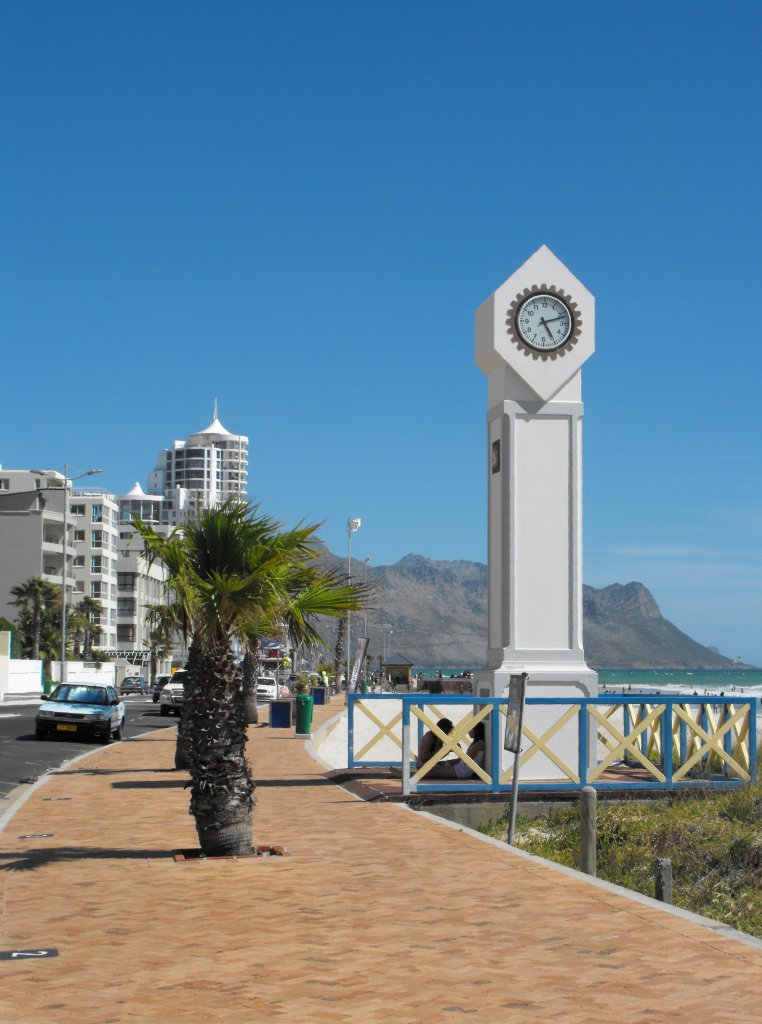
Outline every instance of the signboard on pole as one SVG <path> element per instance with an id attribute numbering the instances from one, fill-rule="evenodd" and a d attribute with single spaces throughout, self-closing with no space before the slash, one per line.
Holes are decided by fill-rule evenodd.
<path id="1" fill-rule="evenodd" d="M 347 689 L 348 694 L 356 692 L 359 679 L 359 675 L 366 656 L 369 643 L 369 638 L 360 636 L 356 638 L 356 642 L 354 658 L 350 677 Z"/>
<path id="2" fill-rule="evenodd" d="M 518 779 L 519 775 L 524 703 L 528 673 L 524 672 L 519 675 L 511 675 L 509 686 L 509 701 L 506 719 L 506 730 L 504 744 L 504 749 L 514 755 L 509 821 L 509 832 L 508 841 L 509 845 L 513 845 L 518 794 Z"/>
<path id="3" fill-rule="evenodd" d="M 520 751 L 520 738 L 527 673 L 519 675 L 511 675 L 509 686 L 509 700 L 506 718 L 506 728 L 504 744 L 504 749 L 515 754 Z"/>

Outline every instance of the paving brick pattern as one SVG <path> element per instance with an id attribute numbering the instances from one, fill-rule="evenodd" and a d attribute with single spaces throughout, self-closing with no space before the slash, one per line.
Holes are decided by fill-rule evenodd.
<path id="1" fill-rule="evenodd" d="M 329 780 L 290 731 L 253 727 L 249 749 L 258 782 L 255 842 L 288 847 L 291 857 L 174 863 L 170 851 L 198 846 L 193 821 L 187 813 L 186 773 L 173 771 L 174 729 L 105 748 L 54 776 L 21 807 L 0 838 L 0 881 L 4 889 L 1 949 L 58 948 L 59 957 L 34 961 L 0 961 L 0 1020 L 5 1024 L 114 1024 L 161 1021 L 167 1024 L 270 1021 L 387 1024 L 470 1021 L 605 1024 L 762 1022 L 762 951 L 655 908 L 629 899 L 438 823 L 395 803 L 365 803 Z M 337 708 L 315 708 L 318 724 Z M 22 833 L 53 833 L 50 838 L 18 839 Z"/>

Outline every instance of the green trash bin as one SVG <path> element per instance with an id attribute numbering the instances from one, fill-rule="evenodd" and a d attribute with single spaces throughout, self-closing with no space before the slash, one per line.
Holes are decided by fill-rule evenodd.
<path id="1" fill-rule="evenodd" d="M 313 704 L 312 696 L 307 693 L 301 693 L 296 698 L 296 735 L 307 736 L 311 735 Z"/>

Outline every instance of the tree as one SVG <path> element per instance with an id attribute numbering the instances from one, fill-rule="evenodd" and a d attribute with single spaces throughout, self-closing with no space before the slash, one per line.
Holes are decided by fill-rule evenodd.
<path id="1" fill-rule="evenodd" d="M 82 655 L 82 646 L 85 629 L 88 623 L 85 614 L 81 611 L 77 609 L 71 609 L 67 615 L 67 634 L 72 638 L 72 655 L 75 660 L 79 660 Z"/>
<path id="2" fill-rule="evenodd" d="M 43 635 L 55 626 L 56 614 L 60 612 L 61 600 L 60 591 L 51 583 L 38 574 L 10 589 L 14 599 L 10 602 L 20 608 L 18 624 L 21 637 L 21 650 L 23 655 L 32 659 L 39 659 Z"/>
<path id="3" fill-rule="evenodd" d="M 82 653 L 84 660 L 92 660 L 93 640 L 103 632 L 95 617 L 99 618 L 103 611 L 102 605 L 99 600 L 86 595 L 76 606 L 76 610 L 84 618 Z"/>
<path id="4" fill-rule="evenodd" d="M 346 620 L 342 617 L 338 619 L 334 652 L 333 671 L 336 681 L 337 692 L 340 684 L 345 647 Z"/>
<path id="5" fill-rule="evenodd" d="M 178 621 L 177 610 L 173 605 L 159 604 L 146 605 L 145 622 L 149 632 L 148 641 L 150 656 L 150 683 L 153 688 L 156 682 L 158 660 L 167 656 L 171 650 L 173 636 L 178 628 Z"/>
<path id="6" fill-rule="evenodd" d="M 136 517 L 134 523 L 144 540 L 148 559 L 159 558 L 165 563 L 180 622 L 191 637 L 182 720 L 190 748 L 190 812 L 194 816 L 202 851 L 208 855 L 241 855 L 252 851 L 254 787 L 245 755 L 246 723 L 242 678 L 231 647 L 235 639 L 253 655 L 262 637 L 278 633 L 280 623 L 298 641 L 320 639 L 314 622 L 317 615 L 338 615 L 362 607 L 363 585 L 349 585 L 339 573 L 318 570 L 314 563 L 317 556 L 316 526 L 301 526 L 288 531 L 247 503 L 231 500 L 164 538 Z"/>

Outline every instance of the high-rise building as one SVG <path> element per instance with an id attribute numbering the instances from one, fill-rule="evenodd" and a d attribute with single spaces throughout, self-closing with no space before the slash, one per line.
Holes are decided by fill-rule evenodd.
<path id="1" fill-rule="evenodd" d="M 159 454 L 155 470 L 148 477 L 148 494 L 163 496 L 166 500 L 162 510 L 163 522 L 171 526 L 193 519 L 205 511 L 222 503 L 230 497 L 245 499 L 247 494 L 248 472 L 248 436 L 231 434 L 220 422 L 215 404 L 213 421 L 205 429 L 191 435 L 185 440 L 175 440 L 171 448 L 164 449 Z"/>

